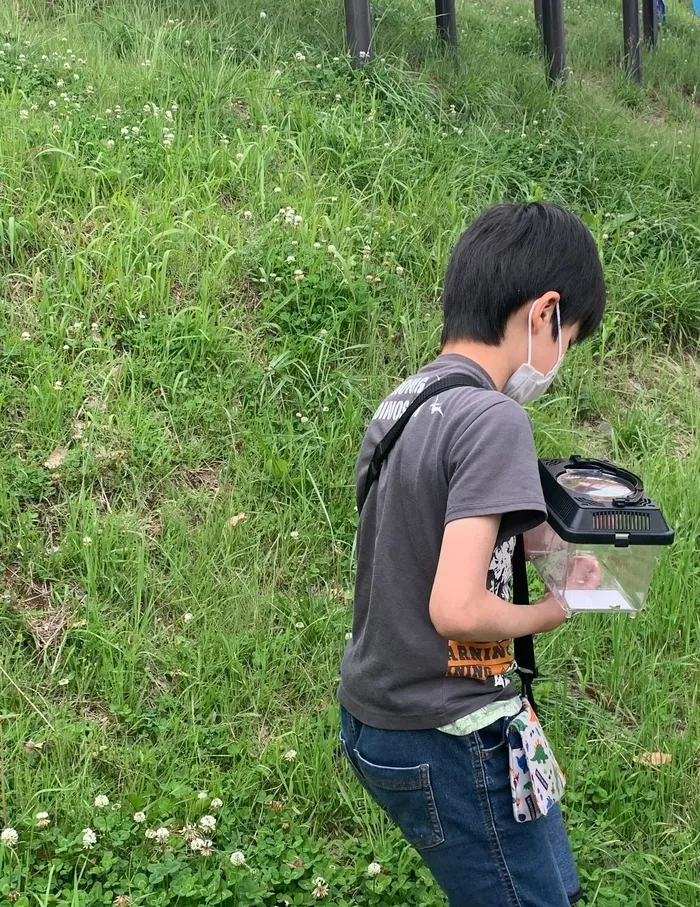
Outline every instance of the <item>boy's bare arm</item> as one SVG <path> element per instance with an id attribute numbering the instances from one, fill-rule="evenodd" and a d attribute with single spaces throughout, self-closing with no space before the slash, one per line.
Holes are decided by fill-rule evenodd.
<path id="1" fill-rule="evenodd" d="M 544 632 L 557 628 L 566 618 L 566 614 L 558 602 L 550 595 L 529 607 L 514 605 L 487 591 L 487 575 L 495 544 L 500 523 L 500 515 L 455 520 L 447 524 L 444 532 L 439 561 L 430 599 L 430 617 L 438 633 L 445 638 L 480 641 L 516 637 Z"/>

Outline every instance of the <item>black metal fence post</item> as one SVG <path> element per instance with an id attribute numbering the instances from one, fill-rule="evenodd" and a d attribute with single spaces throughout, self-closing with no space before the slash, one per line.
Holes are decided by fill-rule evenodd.
<path id="1" fill-rule="evenodd" d="M 542 30 L 548 69 L 548 79 L 552 82 L 566 78 L 566 61 L 563 0 L 541 0 L 542 8 Z"/>
<path id="2" fill-rule="evenodd" d="M 658 13 L 656 0 L 643 0 L 642 11 L 644 38 L 646 45 L 651 48 L 655 48 L 658 42 Z"/>
<path id="3" fill-rule="evenodd" d="M 639 23 L 639 11 L 638 0 L 622 0 L 623 14 L 624 56 L 626 67 L 633 82 L 637 83 L 641 82 L 640 44 Z"/>
<path id="4" fill-rule="evenodd" d="M 435 0 L 436 19 L 438 34 L 443 41 L 455 47 L 457 43 L 456 11 L 455 6 L 455 0 Z"/>
<path id="5" fill-rule="evenodd" d="M 345 4 L 346 33 L 348 47 L 354 62 L 361 65 L 371 58 L 373 53 L 372 44 L 372 32 L 370 6 L 369 0 L 344 0 Z"/>

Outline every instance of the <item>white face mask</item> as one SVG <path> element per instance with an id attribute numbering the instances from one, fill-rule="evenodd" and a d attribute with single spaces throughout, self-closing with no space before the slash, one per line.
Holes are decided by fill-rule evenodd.
<path id="1" fill-rule="evenodd" d="M 504 386 L 503 393 L 522 405 L 537 399 L 545 393 L 553 381 L 563 360 L 561 328 L 559 302 L 556 307 L 558 347 L 558 358 L 555 364 L 549 372 L 544 374 L 535 369 L 531 363 L 532 353 L 532 318 L 535 302 L 530 310 L 528 317 L 528 360 L 513 373 Z"/>

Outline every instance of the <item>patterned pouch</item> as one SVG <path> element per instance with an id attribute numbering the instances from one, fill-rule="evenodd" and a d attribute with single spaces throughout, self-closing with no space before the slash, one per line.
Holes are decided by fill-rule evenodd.
<path id="1" fill-rule="evenodd" d="M 545 737 L 537 717 L 528 701 L 523 698 L 523 708 L 510 722 L 507 728 L 507 736 L 509 751 L 509 769 L 514 817 L 517 822 L 531 821 L 547 814 L 553 805 L 561 799 L 565 785 L 565 778 Z"/>

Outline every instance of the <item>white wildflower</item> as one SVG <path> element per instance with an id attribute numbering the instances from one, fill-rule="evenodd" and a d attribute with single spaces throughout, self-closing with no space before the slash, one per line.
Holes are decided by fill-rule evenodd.
<path id="1" fill-rule="evenodd" d="M 188 611 L 183 616 L 183 620 L 186 624 L 187 623 L 191 622 L 193 619 L 193 615 L 192 613 Z"/>
<path id="2" fill-rule="evenodd" d="M 115 141 L 112 139 L 108 139 L 106 142 L 106 146 L 111 149 L 115 147 Z"/>
<path id="3" fill-rule="evenodd" d="M 302 270 L 298 269 L 297 268 L 294 272 L 294 277 L 297 282 L 299 282 L 304 279 L 304 274 Z"/>
<path id="4" fill-rule="evenodd" d="M 31 334 L 26 331 L 21 333 L 21 340 L 25 342 L 27 342 L 31 340 Z"/>
<path id="5" fill-rule="evenodd" d="M 213 810 L 219 810 L 223 805 L 223 801 L 219 798 L 213 798 L 210 804 L 210 808 Z"/>
<path id="6" fill-rule="evenodd" d="M 378 862 L 373 862 L 369 864 L 367 870 L 367 874 L 371 877 L 376 877 L 382 873 L 382 867 Z"/>
<path id="7" fill-rule="evenodd" d="M 7 847 L 15 847 L 19 840 L 18 832 L 13 827 L 5 827 L 0 834 L 0 842 Z"/>
<path id="8" fill-rule="evenodd" d="M 205 815 L 200 818 L 199 825 L 203 830 L 211 832 L 215 830 L 217 822 L 216 818 L 212 815 Z"/>
<path id="9" fill-rule="evenodd" d="M 208 799 L 209 796 L 207 791 L 203 790 L 198 793 L 198 798 L 199 800 L 203 800 Z"/>
<path id="10" fill-rule="evenodd" d="M 37 827 L 41 829 L 48 827 L 50 824 L 50 818 L 48 812 L 43 811 L 36 813 Z"/>
<path id="11" fill-rule="evenodd" d="M 155 838 L 158 842 L 163 843 L 169 839 L 170 835 L 169 831 L 166 827 L 162 826 L 155 830 Z"/>
<path id="12" fill-rule="evenodd" d="M 337 250 L 334 244 L 329 244 L 327 248 L 327 250 L 330 254 L 334 254 L 338 251 Z"/>
<path id="13" fill-rule="evenodd" d="M 253 215 L 252 211 L 248 210 L 247 210 L 243 212 L 243 218 L 247 220 L 252 219 Z"/>
<path id="14" fill-rule="evenodd" d="M 92 538 L 89 536 L 84 536 L 82 541 L 84 546 L 89 547 L 92 543 Z M 108 805 L 108 801 L 105 796 L 106 803 L 103 804 L 96 802 L 101 799 L 102 795 L 97 797 L 95 801 L 95 805 L 99 807 L 103 806 Z"/>
<path id="15" fill-rule="evenodd" d="M 239 867 L 244 866 L 246 862 L 244 854 L 240 851 L 236 851 L 231 854 L 230 859 L 231 864 L 235 867 Z"/>
<path id="16" fill-rule="evenodd" d="M 54 389 L 58 391 L 62 390 L 63 389 L 63 385 L 61 381 L 59 380 L 54 383 Z"/>
<path id="17" fill-rule="evenodd" d="M 94 803 L 95 807 L 100 808 L 104 808 L 108 806 L 110 801 L 106 795 L 100 794 L 95 797 Z M 85 542 L 85 538 L 83 541 Z"/>
<path id="18" fill-rule="evenodd" d="M 20 118 L 20 119 L 25 120 L 29 118 L 29 111 L 25 109 L 21 109 L 19 114 Z"/>
<path id="19" fill-rule="evenodd" d="M 57 105 L 57 103 L 54 99 L 50 100 L 49 99 L 48 106 L 51 109 L 55 109 Z"/>
<path id="20" fill-rule="evenodd" d="M 295 52 L 295 60 L 298 62 L 304 62 L 306 61 L 306 57 L 303 53 L 299 52 Z"/>
<path id="21" fill-rule="evenodd" d="M 263 10 L 262 10 L 259 15 L 260 19 L 263 20 L 267 18 L 267 13 Z"/>
<path id="22" fill-rule="evenodd" d="M 200 852 L 206 840 L 200 837 L 196 837 L 191 840 L 190 845 L 190 849 L 194 852 Z"/>
<path id="23" fill-rule="evenodd" d="M 145 837 L 150 840 L 151 840 L 155 839 L 156 835 L 156 830 L 152 828 L 148 828 L 145 832 Z"/>
<path id="24" fill-rule="evenodd" d="M 404 269 L 401 265 L 397 265 L 395 271 L 398 276 L 402 276 L 404 273 Z"/>
<path id="25" fill-rule="evenodd" d="M 83 829 L 82 838 L 82 844 L 84 849 L 91 849 L 95 845 L 97 841 L 97 837 L 94 831 L 90 828 Z"/>
<path id="26" fill-rule="evenodd" d="M 293 762 L 297 757 L 297 750 L 291 749 L 284 753 L 283 759 L 288 762 Z"/>
<path id="27" fill-rule="evenodd" d="M 314 880 L 314 887 L 312 891 L 312 897 L 317 900 L 325 899 L 329 893 L 329 886 L 325 879 L 319 877 Z"/>

